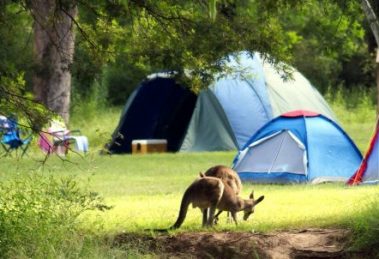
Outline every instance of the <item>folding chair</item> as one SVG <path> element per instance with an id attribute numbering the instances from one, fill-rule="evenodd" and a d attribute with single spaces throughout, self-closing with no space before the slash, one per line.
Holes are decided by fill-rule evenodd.
<path id="1" fill-rule="evenodd" d="M 25 154 L 29 146 L 32 139 L 32 134 L 30 131 L 25 133 L 21 130 L 19 126 L 16 118 L 12 117 L 7 117 L 0 115 L 0 126 L 1 138 L 0 143 L 3 148 L 5 152 L 0 156 L 6 156 L 10 155 L 14 150 L 17 154 L 19 149 L 21 151 L 21 158 Z M 27 134 L 27 136 L 23 137 L 26 133 Z"/>
<path id="2" fill-rule="evenodd" d="M 88 152 L 88 140 L 86 136 L 74 135 L 79 133 L 80 135 L 80 130 L 71 130 L 73 131 L 68 130 L 64 122 L 57 120 L 53 120 L 50 122 L 50 126 L 45 132 L 41 132 L 39 137 L 38 144 L 41 150 L 45 153 L 50 154 L 55 153 L 58 155 L 67 155 L 71 145 L 74 145 L 76 151 Z"/>

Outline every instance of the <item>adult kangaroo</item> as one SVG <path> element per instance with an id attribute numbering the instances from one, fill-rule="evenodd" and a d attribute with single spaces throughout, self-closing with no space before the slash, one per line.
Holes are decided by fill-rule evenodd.
<path id="1" fill-rule="evenodd" d="M 237 173 L 237 172 L 232 169 L 232 168 L 222 165 L 218 165 L 208 169 L 204 174 L 205 176 L 209 176 L 219 178 L 223 181 L 223 183 L 229 185 L 236 195 L 240 194 L 242 190 L 242 184 L 240 178 Z M 215 223 L 217 224 L 218 220 L 218 216 L 220 215 L 222 211 L 219 211 L 215 217 Z M 230 222 L 230 216 L 228 212 L 228 222 Z"/>
<path id="2" fill-rule="evenodd" d="M 244 211 L 244 220 L 247 220 L 249 216 L 254 212 L 254 207 L 264 199 L 264 195 L 255 200 L 251 198 L 245 200 L 236 195 L 234 190 L 220 179 L 215 177 L 208 177 L 201 173 L 201 177 L 194 181 L 186 190 L 183 196 L 181 203 L 178 217 L 174 225 L 169 228 L 172 229 L 176 229 L 180 227 L 184 221 L 190 204 L 195 208 L 200 208 L 203 214 L 202 226 L 212 226 L 214 221 L 215 210 L 219 208 L 219 211 L 228 211 L 230 212 L 235 223 L 237 224 L 236 213 L 240 211 Z M 208 217 L 207 209 L 209 209 L 209 215 Z"/>
<path id="3" fill-rule="evenodd" d="M 222 165 L 218 165 L 208 169 L 204 174 L 206 176 L 214 177 L 219 178 L 225 183 L 231 187 L 235 192 L 238 196 L 241 193 L 242 189 L 242 184 L 240 178 L 237 173 L 237 172 L 232 169 L 232 168 Z"/>

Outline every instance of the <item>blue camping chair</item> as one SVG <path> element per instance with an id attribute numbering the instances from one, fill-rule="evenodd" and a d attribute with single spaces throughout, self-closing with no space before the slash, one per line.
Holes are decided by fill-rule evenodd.
<path id="1" fill-rule="evenodd" d="M 32 139 L 32 134 L 30 133 L 25 137 L 20 137 L 23 135 L 19 126 L 17 122 L 17 119 L 9 117 L 1 116 L 0 114 L 0 126 L 1 138 L 0 143 L 3 148 L 5 152 L 0 156 L 6 156 L 10 155 L 14 150 L 18 154 L 18 150 L 21 150 L 21 158 L 25 154 L 27 150 Z"/>

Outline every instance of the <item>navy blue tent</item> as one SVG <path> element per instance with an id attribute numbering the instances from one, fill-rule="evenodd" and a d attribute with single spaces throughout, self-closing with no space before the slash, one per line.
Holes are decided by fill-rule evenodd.
<path id="1" fill-rule="evenodd" d="M 118 134 L 115 138 L 111 147 L 112 152 L 118 153 L 131 152 L 131 143 L 133 139 L 167 139 L 167 149 L 170 151 L 177 151 L 182 143 L 185 133 L 192 115 L 193 110 L 197 99 L 196 95 L 188 90 L 176 84 L 173 79 L 165 78 L 158 78 L 144 82 L 133 95 L 133 101 L 127 105 L 127 110 L 122 117 L 119 127 L 117 130 Z"/>

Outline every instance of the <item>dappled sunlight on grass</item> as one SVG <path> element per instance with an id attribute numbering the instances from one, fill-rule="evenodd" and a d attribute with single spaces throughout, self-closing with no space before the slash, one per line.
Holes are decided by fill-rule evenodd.
<path id="1" fill-rule="evenodd" d="M 369 198 L 379 195 L 379 188 L 375 186 L 348 187 L 342 184 L 302 185 L 255 185 L 245 184 L 243 194 L 240 196 L 247 198 L 253 188 L 257 199 L 260 195 L 265 195 L 265 200 L 257 206 L 255 213 L 246 221 L 242 221 L 242 213 L 239 213 L 239 226 L 226 223 L 226 212 L 220 216 L 219 224 L 213 229 L 217 231 L 231 230 L 236 231 L 253 231 L 257 232 L 286 229 L 317 227 L 350 227 L 354 219 L 367 204 Z M 114 205 L 113 209 L 104 215 L 106 222 L 105 227 L 109 232 L 126 231 L 140 231 L 144 229 L 166 228 L 172 225 L 177 218 L 182 195 L 187 185 L 172 182 L 176 187 L 166 192 L 156 188 L 157 182 L 146 182 L 145 188 L 137 192 L 115 197 L 108 200 L 110 205 Z M 201 210 L 190 207 L 185 221 L 181 229 L 194 231 L 201 230 Z M 193 176 L 188 180 L 178 180 L 182 182 L 192 182 Z"/>
<path id="2" fill-rule="evenodd" d="M 259 186 L 265 194 L 265 199 L 257 210 L 255 215 L 255 219 L 262 224 L 262 230 L 314 227 L 335 226 L 348 225 L 350 219 L 354 218 L 355 214 L 358 214 L 367 201 L 366 197 L 379 194 L 379 189 L 370 187 L 350 188 L 340 185 L 322 185 L 312 186 L 307 185 L 303 186 L 278 186 L 274 189 L 271 185 L 267 191 L 265 186 Z"/>
<path id="3" fill-rule="evenodd" d="M 111 210 L 99 213 L 90 212 L 83 221 L 84 227 L 90 229 L 101 220 L 104 232 L 139 231 L 150 228 L 166 228 L 172 225 L 177 217 L 182 196 L 187 186 L 197 177 L 199 172 L 218 164 L 231 165 L 236 152 L 173 153 L 136 156 L 130 155 L 99 156 L 98 152 L 110 138 L 118 122 L 122 107 L 98 111 L 87 116 L 73 115 L 70 128 L 81 129 L 82 133 L 88 136 L 90 144 L 90 153 L 85 156 L 70 154 L 65 162 L 55 156 L 50 157 L 45 165 L 41 167 L 44 156 L 34 142 L 25 159 L 3 158 L 0 164 L 0 179 L 5 180 L 26 175 L 33 171 L 40 171 L 47 175 L 64 176 L 75 176 L 85 186 L 94 191 L 98 192 L 104 197 L 107 204 L 115 207 Z M 222 214 L 214 231 L 262 231 L 314 227 L 350 227 L 361 211 L 367 207 L 368 197 L 376 197 L 379 192 L 379 186 L 369 186 L 349 188 L 341 184 L 303 185 L 254 185 L 244 184 L 243 197 L 247 197 L 253 188 L 256 196 L 265 195 L 265 200 L 257 206 L 255 213 L 246 222 L 242 221 L 242 213 L 238 213 L 240 225 L 226 224 L 226 213 Z M 331 104 L 332 108 L 339 119 L 340 124 L 356 143 L 363 153 L 366 149 L 376 121 L 375 110 L 367 95 L 353 106 L 347 106 L 348 102 L 337 96 Z M 201 231 L 201 210 L 190 207 L 187 218 L 179 231 Z"/>
<path id="4" fill-rule="evenodd" d="M 216 164 L 230 164 L 235 152 L 175 154 L 159 154 L 136 156 L 131 155 L 117 156 L 96 156 L 84 159 L 76 158 L 69 163 L 63 163 L 60 159 L 53 158 L 41 169 L 37 162 L 29 158 L 23 159 L 15 167 L 13 159 L 4 159 L 0 165 L 0 176 L 3 180 L 22 176 L 35 170 L 42 170 L 46 175 L 63 176 L 73 176 L 89 189 L 100 193 L 105 199 L 106 204 L 114 207 L 110 210 L 105 212 L 90 212 L 84 220 L 84 227 L 90 229 L 101 220 L 104 232 L 115 232 L 126 231 L 139 232 L 145 229 L 166 228 L 172 225 L 177 218 L 182 196 L 186 188 L 198 175 L 199 171 L 203 171 Z M 367 207 L 368 197 L 376 197 L 379 193 L 379 186 L 370 186 L 348 187 L 342 184 L 300 185 L 258 185 L 245 183 L 241 196 L 246 199 L 253 188 L 256 199 L 261 195 L 265 195 L 265 200 L 256 207 L 256 211 L 246 222 L 242 221 L 242 212 L 238 215 L 240 223 L 237 227 L 233 224 L 226 224 L 226 212 L 220 216 L 219 224 L 215 227 L 214 231 L 230 230 L 235 231 L 254 231 L 261 232 L 273 230 L 314 227 L 350 227 L 359 215 L 360 211 Z M 186 230 L 195 231 L 201 230 L 201 210 L 190 207 L 185 221 L 180 231 Z"/>

